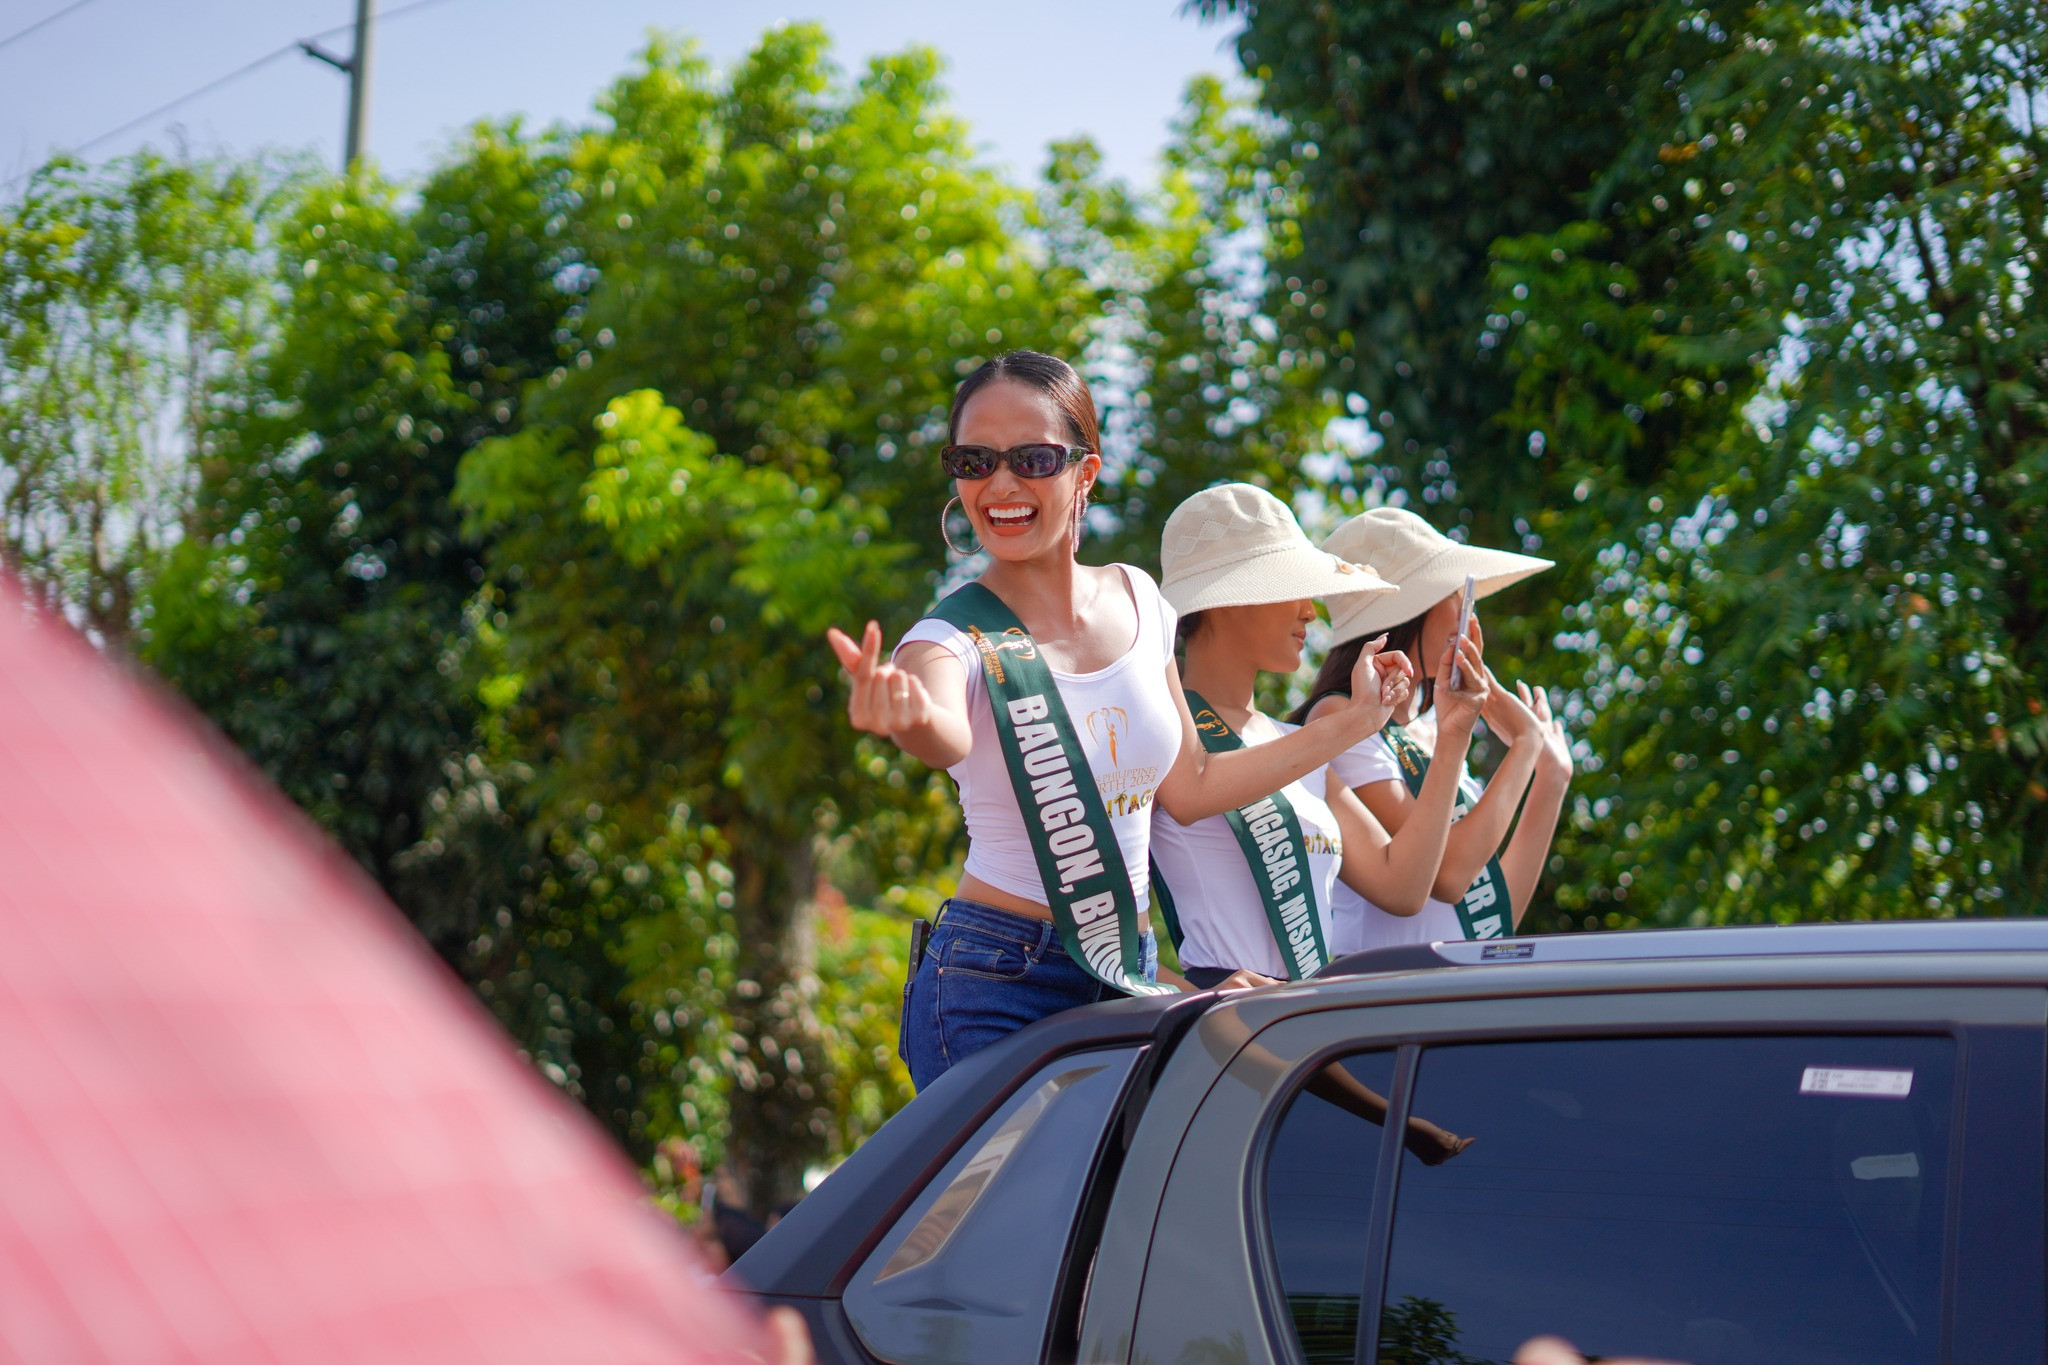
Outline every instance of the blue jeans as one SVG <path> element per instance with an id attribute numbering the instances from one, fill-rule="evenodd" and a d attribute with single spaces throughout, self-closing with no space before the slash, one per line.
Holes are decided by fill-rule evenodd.
<path id="1" fill-rule="evenodd" d="M 1055 925 L 958 897 L 947 901 L 907 993 L 902 1029 L 902 1053 L 916 1088 L 923 1090 L 955 1063 L 1024 1026 L 1061 1011 L 1121 996 L 1115 989 L 1098 980 L 1068 955 Z M 1155 937 L 1147 931 L 1140 939 L 1145 979 L 1156 979 L 1157 958 Z"/>

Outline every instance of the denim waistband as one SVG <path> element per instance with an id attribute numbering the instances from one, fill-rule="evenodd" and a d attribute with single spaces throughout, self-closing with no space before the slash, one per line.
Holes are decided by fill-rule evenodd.
<path id="1" fill-rule="evenodd" d="M 938 928 L 970 929 L 1023 945 L 1065 955 L 1067 950 L 1058 929 L 1052 922 L 1006 910 L 984 903 L 955 896 L 943 903 Z M 1141 939 L 1152 936 L 1149 928 L 1141 935 Z"/>
<path id="2" fill-rule="evenodd" d="M 970 929 L 1023 945 L 1065 952 L 1064 946 L 1054 923 L 960 897 L 952 897 L 945 902 L 940 920 L 940 928 Z"/>

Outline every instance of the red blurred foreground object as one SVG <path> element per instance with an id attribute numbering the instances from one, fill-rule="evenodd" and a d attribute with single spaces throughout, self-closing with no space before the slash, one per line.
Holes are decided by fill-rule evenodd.
<path id="1" fill-rule="evenodd" d="M 40 1362 L 543 1362 L 558 1365 L 743 1361 L 768 1353 L 765 1334 L 711 1285 L 681 1234 L 644 1203 L 631 1171 L 582 1112 L 536 1077 L 370 883 L 293 810 L 163 701 L 120 675 L 63 626 L 28 618 L 16 587 L 0 574 L 0 1360 Z"/>

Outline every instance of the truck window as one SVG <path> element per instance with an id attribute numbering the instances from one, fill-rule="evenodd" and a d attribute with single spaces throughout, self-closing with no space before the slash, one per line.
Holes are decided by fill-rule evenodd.
<path id="1" fill-rule="evenodd" d="M 1378 1166 L 1385 1102 L 1393 1086 L 1392 1052 L 1354 1054 L 1323 1070 L 1291 1100 L 1274 1135 L 1267 1162 L 1265 1195 L 1268 1226 L 1290 1322 L 1310 1365 L 1353 1361 L 1375 1175 Z"/>
<path id="2" fill-rule="evenodd" d="M 1456 1159 L 1430 1166 L 1408 1154 L 1401 1163 L 1379 1333 L 1380 1361 L 1506 1361 L 1529 1336 L 1559 1333 L 1592 1357 L 1641 1356 L 1715 1365 L 1914 1365 L 1942 1358 L 1943 1231 L 1953 1103 L 1954 1041 L 1943 1037 L 1826 1036 L 1574 1040 L 1443 1046 L 1423 1051 L 1411 1110 L 1473 1141 Z"/>
<path id="3" fill-rule="evenodd" d="M 1063 1058 L 1035 1074 L 983 1124 L 899 1217 L 847 1286 L 842 1302 L 866 1349 L 893 1365 L 932 1365 L 962 1361 L 1023 1365 L 1041 1360 L 1060 1269 L 1069 1247 L 1079 1202 L 1139 1049 L 1100 1049 Z"/>

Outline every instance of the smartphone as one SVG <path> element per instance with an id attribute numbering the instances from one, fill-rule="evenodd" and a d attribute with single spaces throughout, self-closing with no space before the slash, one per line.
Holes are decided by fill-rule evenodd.
<path id="1" fill-rule="evenodd" d="M 1469 630 L 1476 592 L 1476 575 L 1467 574 L 1463 596 L 1453 640 L 1463 639 Z M 1458 658 L 1455 654 L 1449 678 L 1451 688 L 1458 689 L 1461 685 L 1461 670 Z"/>

